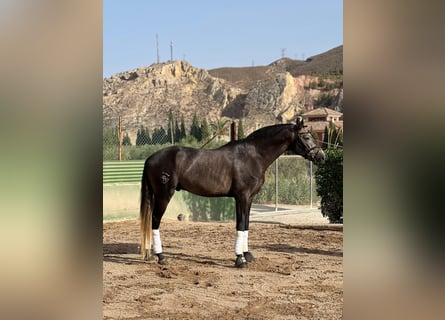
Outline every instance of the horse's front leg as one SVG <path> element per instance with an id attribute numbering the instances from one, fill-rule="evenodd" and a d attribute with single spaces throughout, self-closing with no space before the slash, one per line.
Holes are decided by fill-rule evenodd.
<path id="1" fill-rule="evenodd" d="M 245 221 L 244 241 L 243 242 L 243 255 L 246 261 L 249 262 L 254 262 L 255 260 L 254 256 L 251 253 L 248 248 L 249 223 L 250 213 L 252 201 L 251 199 L 248 204 L 247 213 Z"/>
<path id="2" fill-rule="evenodd" d="M 235 261 L 235 267 L 240 268 L 246 268 L 248 262 L 254 261 L 254 257 L 248 250 L 248 238 L 249 218 L 249 214 L 252 201 L 251 197 L 245 197 L 241 196 L 235 198 L 236 204 L 236 219 L 237 217 L 236 226 L 235 249 L 236 260 Z"/>

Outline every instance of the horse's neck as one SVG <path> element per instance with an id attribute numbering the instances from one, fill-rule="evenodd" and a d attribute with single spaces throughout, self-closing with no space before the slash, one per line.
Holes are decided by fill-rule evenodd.
<path id="1" fill-rule="evenodd" d="M 264 160 L 265 168 L 266 169 L 281 155 L 288 149 L 290 144 L 292 143 L 293 139 L 290 138 L 291 132 L 284 132 L 277 135 L 264 140 L 260 142 L 257 146 L 257 151 L 261 156 Z"/>

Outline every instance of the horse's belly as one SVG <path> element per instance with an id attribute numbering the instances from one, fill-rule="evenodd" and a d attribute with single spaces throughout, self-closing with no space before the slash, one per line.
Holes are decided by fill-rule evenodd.
<path id="1" fill-rule="evenodd" d="M 228 158 L 219 152 L 211 150 L 200 150 L 197 154 L 187 155 L 188 154 L 178 155 L 177 162 L 181 164 L 178 174 L 178 181 L 180 188 L 199 195 L 206 196 L 222 196 L 227 195 L 230 191 L 232 183 L 232 164 Z"/>
<path id="2" fill-rule="evenodd" d="M 230 191 L 231 187 L 231 179 L 218 179 L 209 175 L 202 175 L 200 176 L 196 176 L 192 178 L 185 179 L 181 179 L 179 183 L 181 188 L 188 191 L 198 195 L 205 196 L 223 196 L 227 195 Z"/>

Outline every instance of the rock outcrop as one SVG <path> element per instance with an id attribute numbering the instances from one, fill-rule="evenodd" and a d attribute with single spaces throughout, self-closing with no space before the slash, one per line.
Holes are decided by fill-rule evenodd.
<path id="1" fill-rule="evenodd" d="M 258 126 L 294 121 L 296 116 L 304 111 L 311 110 L 322 93 L 321 89 L 312 88 L 311 83 L 319 81 L 317 77 L 307 75 L 293 76 L 287 72 L 270 73 L 262 80 L 257 81 L 249 87 L 243 86 L 238 86 L 234 83 L 211 75 L 207 70 L 196 68 L 185 61 L 174 61 L 166 63 L 156 64 L 117 74 L 103 80 L 103 115 L 104 127 L 116 127 L 119 116 L 122 116 L 124 130 L 129 134 L 133 142 L 137 131 L 142 125 L 152 130 L 156 127 L 167 125 L 168 114 L 170 110 L 177 119 L 183 116 L 188 128 L 194 114 L 210 123 L 215 122 L 224 117 L 232 119 L 244 118 L 244 128 L 247 133 L 253 130 Z M 329 91 L 332 96 L 332 105 L 328 107 L 342 111 L 343 107 L 343 89 L 336 88 Z"/>
<path id="2" fill-rule="evenodd" d="M 206 70 L 195 68 L 185 61 L 176 61 L 171 63 L 155 64 L 148 67 L 118 74 L 104 80 L 103 97 L 103 112 L 104 126 L 112 126 L 122 114 L 125 124 L 125 129 L 134 134 L 141 125 L 151 128 L 165 124 L 170 110 L 176 115 L 183 115 L 186 121 L 190 121 L 195 112 L 199 118 L 206 118 L 210 121 L 215 121 L 221 117 L 222 110 L 235 99 L 242 91 L 227 84 L 225 80 L 211 77 Z"/>

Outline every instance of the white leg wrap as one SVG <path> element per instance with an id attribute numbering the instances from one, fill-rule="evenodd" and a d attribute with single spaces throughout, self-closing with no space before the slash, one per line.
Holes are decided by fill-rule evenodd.
<path id="1" fill-rule="evenodd" d="M 240 255 L 243 254 L 244 240 L 244 231 L 236 231 L 235 246 L 235 253 L 236 255 Z"/>
<path id="2" fill-rule="evenodd" d="M 248 250 L 248 231 L 244 231 L 244 235 L 243 248 L 243 252 L 247 252 Z"/>
<path id="3" fill-rule="evenodd" d="M 157 254 L 162 253 L 162 245 L 161 240 L 160 233 L 159 229 L 155 229 L 157 230 L 152 230 L 153 236 L 153 250 L 154 254 Z"/>

